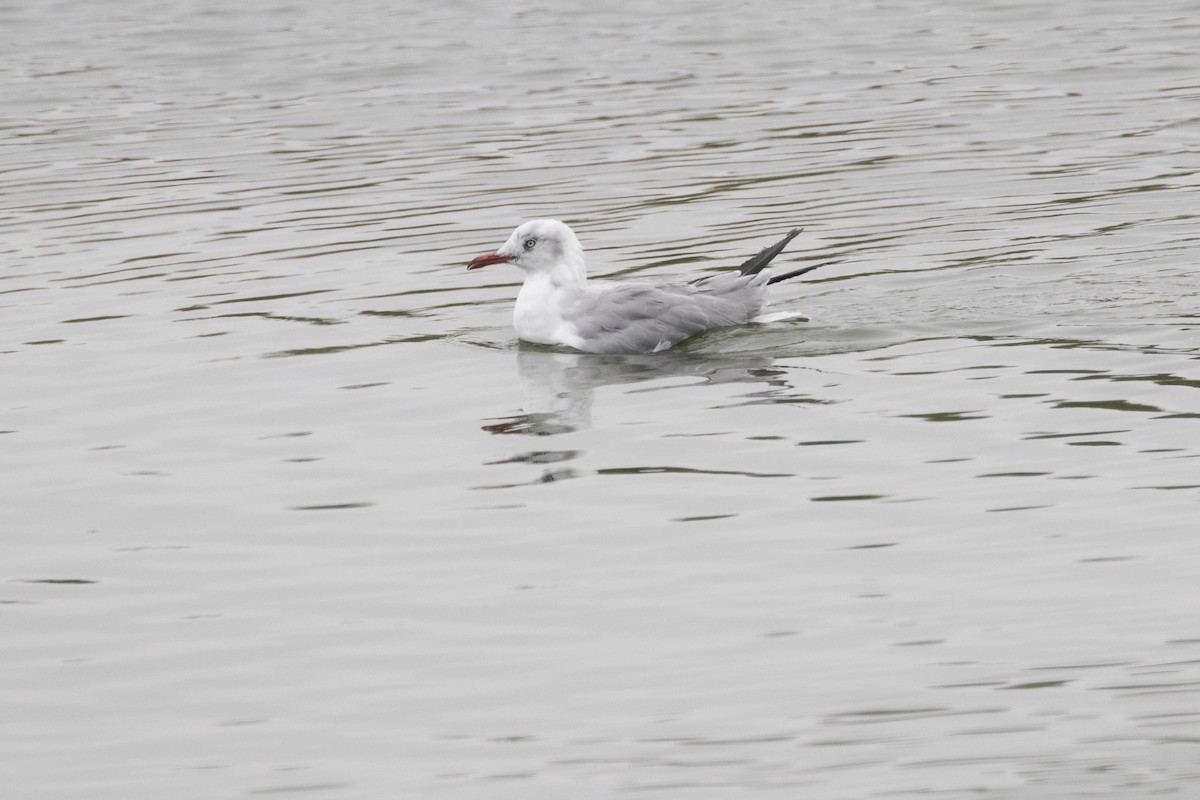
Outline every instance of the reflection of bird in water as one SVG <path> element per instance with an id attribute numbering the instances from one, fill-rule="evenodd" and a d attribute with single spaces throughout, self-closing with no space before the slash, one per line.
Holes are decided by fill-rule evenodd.
<path id="1" fill-rule="evenodd" d="M 556 220 L 534 220 L 520 225 L 501 248 L 473 259 L 467 269 L 475 269 L 497 263 L 512 263 L 526 272 L 514 309 L 514 322 L 518 337 L 529 342 L 566 346 L 588 353 L 627 354 L 660 352 L 707 329 L 747 323 L 757 318 L 764 307 L 768 285 L 807 273 L 823 264 L 809 266 L 776 276 L 765 268 L 800 231 L 792 230 L 782 240 L 746 261 L 738 269 L 703 277 L 683 284 L 657 284 L 641 281 L 587 282 L 583 249 L 571 228 Z"/>
<path id="2" fill-rule="evenodd" d="M 552 435 L 590 427 L 595 388 L 677 377 L 697 377 L 708 383 L 747 382 L 786 388 L 785 372 L 772 366 L 773 358 L 759 353 L 718 355 L 669 352 L 656 354 L 604 355 L 568 353 L 522 347 L 517 354 L 517 368 L 526 392 L 523 414 L 495 420 L 482 428 L 494 434 Z"/>

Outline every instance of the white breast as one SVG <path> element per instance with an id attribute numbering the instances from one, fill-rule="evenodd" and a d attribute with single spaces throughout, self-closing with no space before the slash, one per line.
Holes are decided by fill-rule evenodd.
<path id="1" fill-rule="evenodd" d="M 561 287 L 544 274 L 530 274 L 526 278 L 518 295 L 514 310 L 514 326 L 518 335 L 522 340 L 545 344 L 562 344 L 573 345 L 574 334 L 564 315 L 567 306 L 577 289 Z"/>

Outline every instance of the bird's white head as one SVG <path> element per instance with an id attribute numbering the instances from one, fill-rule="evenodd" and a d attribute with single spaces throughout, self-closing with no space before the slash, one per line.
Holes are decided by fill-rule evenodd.
<path id="1" fill-rule="evenodd" d="M 575 276 L 582 279 L 584 275 L 583 248 L 573 231 L 565 224 L 557 220 L 544 219 L 525 222 L 515 229 L 505 244 L 495 252 L 482 255 L 472 260 L 468 265 L 468 270 L 476 269 L 495 263 L 511 263 L 530 273 L 551 273 Z"/>

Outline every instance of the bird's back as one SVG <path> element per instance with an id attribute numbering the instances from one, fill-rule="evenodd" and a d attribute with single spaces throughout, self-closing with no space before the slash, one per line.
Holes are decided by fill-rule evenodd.
<path id="1" fill-rule="evenodd" d="M 571 344 L 578 349 L 595 353 L 641 353 L 662 350 L 710 328 L 743 324 L 753 319 L 761 310 L 770 273 L 765 272 L 749 275 L 722 273 L 692 284 L 673 284 L 659 285 L 633 281 L 590 285 L 571 310 L 570 314 L 578 341 Z"/>

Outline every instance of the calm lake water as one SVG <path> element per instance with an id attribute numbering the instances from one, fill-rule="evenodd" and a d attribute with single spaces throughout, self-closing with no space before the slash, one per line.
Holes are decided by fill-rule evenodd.
<path id="1" fill-rule="evenodd" d="M 277 798 L 1028 798 L 1198 796 L 1200 782 L 1200 4 L 1193 2 L 943 3 L 900 1 L 602 4 L 193 3 L 128 1 L 0 6 L 0 531 L 0 786 L 21 800 Z M 713 332 L 658 356 L 596 357 L 517 344 L 510 320 L 520 273 L 502 266 L 466 274 L 465 261 L 500 244 L 520 221 L 549 215 L 576 227 L 595 275 L 678 280 L 734 265 L 796 224 L 806 226 L 778 266 L 840 262 L 775 290 L 773 309 L 790 320 Z"/>

